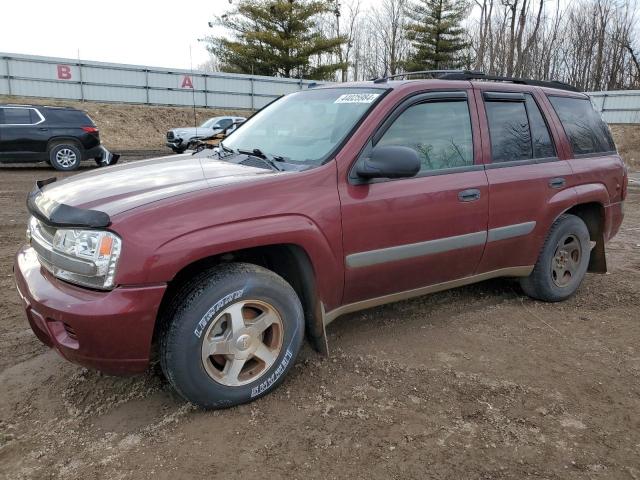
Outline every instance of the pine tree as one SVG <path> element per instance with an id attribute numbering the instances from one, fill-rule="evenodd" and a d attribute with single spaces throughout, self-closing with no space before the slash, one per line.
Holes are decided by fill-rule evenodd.
<path id="1" fill-rule="evenodd" d="M 322 16 L 334 10 L 327 0 L 240 0 L 234 10 L 225 15 L 218 17 L 216 23 L 230 29 L 233 38 L 217 37 L 209 38 L 208 50 L 219 59 L 223 70 L 249 74 L 320 79 L 330 79 L 336 71 L 346 66 L 341 63 L 332 63 L 331 59 L 337 54 L 341 45 L 347 40 L 343 37 L 328 37 L 323 34 L 318 23 Z"/>
<path id="2" fill-rule="evenodd" d="M 465 29 L 460 25 L 469 12 L 469 5 L 466 1 L 444 0 L 418 0 L 408 6 L 407 15 L 410 21 L 407 27 L 407 36 L 413 47 L 414 52 L 404 64 L 407 71 L 413 71 L 433 69 L 453 69 L 460 68 L 464 62 L 464 51 L 467 45 L 465 38 Z"/>

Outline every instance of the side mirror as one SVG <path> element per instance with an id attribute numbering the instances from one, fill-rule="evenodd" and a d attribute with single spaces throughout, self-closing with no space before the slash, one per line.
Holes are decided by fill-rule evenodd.
<path id="1" fill-rule="evenodd" d="M 420 160 L 416 151 L 408 147 L 400 146 L 378 146 L 373 148 L 370 157 L 364 159 L 357 167 L 356 171 L 357 175 L 365 179 L 382 178 L 406 178 L 415 176 L 420 170 Z"/>

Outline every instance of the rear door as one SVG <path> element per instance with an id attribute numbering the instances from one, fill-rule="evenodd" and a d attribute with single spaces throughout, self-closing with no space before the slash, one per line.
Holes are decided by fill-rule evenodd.
<path id="1" fill-rule="evenodd" d="M 442 91 L 415 95 L 403 101 L 379 127 L 356 162 L 362 160 L 375 145 L 397 145 L 410 147 L 417 151 L 422 163 L 421 170 L 416 177 L 395 180 L 383 179 L 367 182 L 360 181 L 352 168 L 348 181 L 339 185 L 341 198 L 345 260 L 345 290 L 343 304 L 352 303 L 462 278 L 471 275 L 477 267 L 485 244 L 487 223 L 488 187 L 485 172 L 480 161 L 480 141 L 475 104 L 468 101 L 470 90 Z"/>
<path id="2" fill-rule="evenodd" d="M 543 114 L 541 93 L 537 90 L 528 91 L 491 91 L 492 85 L 486 85 L 475 90 L 481 117 L 487 128 L 483 129 L 483 153 L 489 185 L 489 219 L 487 245 L 477 273 L 482 273 L 516 267 L 526 267 L 534 265 L 553 218 L 570 205 L 576 193 L 567 185 L 571 170 L 566 160 L 558 156 L 559 135 L 550 126 Z"/>

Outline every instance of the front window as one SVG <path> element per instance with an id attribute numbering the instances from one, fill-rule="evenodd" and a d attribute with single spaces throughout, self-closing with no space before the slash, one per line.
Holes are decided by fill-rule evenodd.
<path id="1" fill-rule="evenodd" d="M 326 161 L 333 151 L 345 138 L 356 124 L 382 95 L 385 90 L 368 88 L 330 88 L 298 92 L 279 99 L 247 120 L 244 125 L 224 141 L 224 147 L 248 151 L 258 149 L 266 154 L 281 157 L 292 164 L 297 162 L 318 165 Z"/>
<path id="2" fill-rule="evenodd" d="M 214 126 L 217 122 L 221 120 L 221 117 L 214 117 L 209 119 L 202 124 L 201 123 L 200 128 L 214 128 Z"/>
<path id="3" fill-rule="evenodd" d="M 421 162 L 421 172 L 469 166 L 473 165 L 473 147 L 471 121 L 467 101 L 443 101 L 416 104 L 404 110 L 384 134 L 376 146 L 405 146 L 413 149 L 417 152 Z"/>

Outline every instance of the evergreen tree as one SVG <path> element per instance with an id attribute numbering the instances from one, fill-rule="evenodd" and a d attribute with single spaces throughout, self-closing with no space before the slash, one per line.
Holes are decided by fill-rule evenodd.
<path id="1" fill-rule="evenodd" d="M 413 47 L 414 52 L 405 63 L 406 71 L 413 71 L 433 69 L 453 69 L 460 68 L 464 62 L 464 51 L 467 46 L 465 39 L 465 29 L 460 25 L 469 12 L 469 5 L 466 1 L 444 0 L 415 0 L 406 11 L 410 21 L 407 27 L 407 36 Z"/>
<path id="2" fill-rule="evenodd" d="M 333 11 L 331 4 L 325 0 L 240 0 L 234 10 L 217 18 L 216 23 L 232 31 L 232 38 L 218 37 L 209 38 L 208 50 L 219 59 L 223 70 L 250 74 L 291 77 L 303 77 L 317 79 L 330 79 L 336 71 L 347 66 L 340 63 L 331 63 L 342 44 L 347 40 L 343 37 L 328 37 L 322 33 L 318 22 L 323 15 Z"/>

